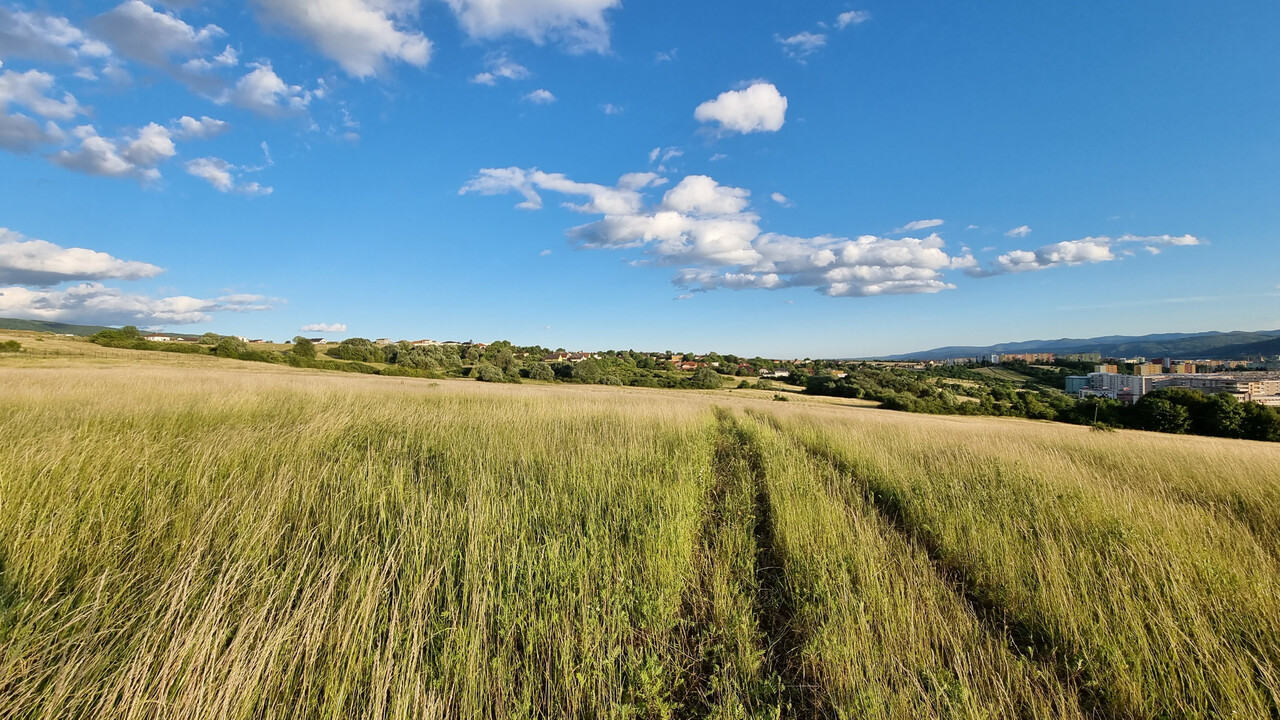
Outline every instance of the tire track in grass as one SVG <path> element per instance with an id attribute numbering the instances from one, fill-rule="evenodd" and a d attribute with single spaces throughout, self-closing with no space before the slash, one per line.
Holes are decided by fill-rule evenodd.
<path id="1" fill-rule="evenodd" d="M 830 463 L 853 481 L 865 500 L 881 517 L 889 528 L 898 533 L 908 542 L 925 553 L 940 581 L 968 606 L 987 632 L 1006 640 L 1009 652 L 1036 664 L 1059 679 L 1065 687 L 1074 689 L 1078 695 L 1080 707 L 1091 717 L 1101 720 L 1120 720 L 1134 716 L 1132 712 L 1120 706 L 1107 694 L 1105 680 L 1082 668 L 1074 671 L 1069 669 L 1061 656 L 1075 649 L 1067 648 L 1044 627 L 1030 619 L 1011 614 L 999 600 L 998 589 L 986 586 L 961 562 L 953 561 L 936 540 L 912 523 L 905 500 L 895 489 L 875 482 L 843 458 L 825 448 L 810 443 L 787 432 L 775 420 L 770 423 L 794 443 L 816 458 Z M 838 497 L 840 488 L 832 488 Z"/>
<path id="2" fill-rule="evenodd" d="M 804 681 L 799 655 L 803 640 L 794 621 L 795 604 L 774 539 L 773 512 L 765 478 L 763 460 L 752 436 L 725 409 L 717 408 L 712 464 L 713 482 L 708 494 L 708 508 L 695 553 L 699 576 L 685 601 L 683 614 L 690 631 L 686 633 L 687 653 L 693 662 L 681 690 L 680 718 L 719 717 L 824 718 L 835 716 L 819 702 L 816 688 Z"/>

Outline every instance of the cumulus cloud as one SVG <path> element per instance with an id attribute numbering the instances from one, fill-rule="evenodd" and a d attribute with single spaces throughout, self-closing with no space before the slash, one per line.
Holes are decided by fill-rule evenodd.
<path id="1" fill-rule="evenodd" d="M 197 29 L 170 13 L 159 12 L 140 0 L 127 0 L 115 8 L 95 18 L 92 22 L 93 29 L 117 50 L 126 56 L 144 63 L 160 67 L 169 65 L 171 56 L 187 57 L 204 53 L 212 39 L 226 34 L 222 28 L 213 24 Z"/>
<path id="2" fill-rule="evenodd" d="M 208 116 L 203 116 L 198 120 L 189 116 L 182 116 L 171 124 L 173 136 L 183 140 L 198 139 L 209 139 L 221 135 L 229 130 L 231 126 L 228 122 L 212 118 Z"/>
<path id="3" fill-rule="evenodd" d="M 1066 265 L 1090 264 L 1117 260 L 1116 247 L 1123 244 L 1140 244 L 1153 254 L 1158 254 L 1161 247 L 1201 245 L 1201 239 L 1191 235 L 1173 236 L 1169 235 L 1151 236 L 1124 235 L 1117 239 L 1104 236 L 1085 238 L 1046 245 L 1034 250 L 1015 250 L 998 256 L 992 264 L 986 268 L 973 267 L 968 271 L 971 275 L 984 276 L 1041 270 Z M 1122 250 L 1122 254 L 1132 256 L 1132 251 Z"/>
<path id="4" fill-rule="evenodd" d="M 782 45 L 784 53 L 789 57 L 801 61 L 826 45 L 827 38 L 825 34 L 804 31 L 788 37 L 784 37 L 775 35 L 775 41 Z"/>
<path id="5" fill-rule="evenodd" d="M 302 326 L 299 331 L 306 332 L 331 332 L 335 333 L 346 332 L 349 327 L 343 323 L 311 323 Z"/>
<path id="6" fill-rule="evenodd" d="M 606 11 L 622 5 L 621 0 L 447 0 L 464 31 L 473 38 L 490 39 L 506 35 L 522 36 L 540 45 L 548 41 L 562 43 L 570 50 L 576 52 L 590 51 L 605 52 L 609 47 L 609 28 L 605 16 Z"/>
<path id="7" fill-rule="evenodd" d="M 791 207 L 793 204 L 789 198 L 782 193 L 778 192 L 773 192 L 770 197 L 774 202 L 785 207 Z"/>
<path id="8" fill-rule="evenodd" d="M 236 296 L 208 299 L 180 296 L 153 298 L 147 295 L 130 293 L 98 283 L 84 283 L 60 290 L 17 287 L 0 287 L 0 315 L 24 319 L 97 324 L 192 324 L 212 321 L 212 312 L 226 311 L 237 312 L 263 311 L 273 309 L 270 304 L 259 301 L 248 301 Z"/>
<path id="9" fill-rule="evenodd" d="M 418 67 L 425 67 L 430 57 L 431 43 L 421 32 L 408 24 L 416 18 L 419 3 L 415 0 L 255 0 L 263 17 L 311 43 L 322 53 L 339 64 L 349 76 L 363 78 L 380 74 L 389 61 L 403 62 Z"/>
<path id="10" fill-rule="evenodd" d="M 1023 225 L 1018 227 L 1011 229 L 1004 234 L 1008 237 L 1015 238 L 1023 238 L 1029 235 L 1033 231 L 1028 225 Z"/>
<path id="11" fill-rule="evenodd" d="M 579 213 L 600 214 L 632 214 L 639 211 L 643 203 L 642 189 L 660 184 L 664 180 L 654 173 L 629 173 L 622 176 L 616 187 L 576 182 L 559 173 L 546 173 L 536 169 L 525 170 L 517 167 L 482 169 L 479 174 L 460 189 L 459 194 L 475 193 L 493 195 L 517 192 L 526 198 L 517 208 L 533 210 L 542 208 L 542 199 L 537 190 L 543 190 L 587 198 L 585 203 L 564 203 L 564 207 Z"/>
<path id="12" fill-rule="evenodd" d="M 216 157 L 203 157 L 188 161 L 184 166 L 188 174 L 204 180 L 220 192 L 226 193 L 232 191 L 249 195 L 271 195 L 273 188 L 260 185 L 256 182 L 241 182 L 237 180 L 237 173 L 256 170 L 258 168 L 242 168 Z"/>
<path id="13" fill-rule="evenodd" d="M 527 199 L 519 206 L 533 210 L 543 205 L 537 189 L 588 196 L 590 203 L 565 205 L 578 212 L 601 215 L 600 219 L 567 230 L 568 237 L 582 248 L 640 250 L 649 260 L 635 263 L 679 266 L 672 282 L 691 293 L 723 289 L 773 289 L 809 286 L 834 297 L 936 292 L 953 287 L 945 278 L 945 272 L 972 267 L 976 262 L 968 253 L 949 255 L 940 236 L 895 239 L 867 236 L 852 239 L 828 236 L 806 238 L 762 232 L 759 216 L 750 209 L 750 191 L 720 184 L 708 176 L 694 175 L 685 177 L 655 202 L 648 202 L 643 191 L 658 185 L 652 178 L 611 187 L 573 181 L 557 174 L 555 184 L 532 179 L 541 171 L 509 168 L 484 170 L 460 191 L 488 193 L 519 192 Z M 613 198 L 616 202 L 601 202 L 600 198 Z"/>
<path id="14" fill-rule="evenodd" d="M 305 112 L 311 102 L 312 94 L 300 86 L 287 84 L 274 70 L 270 62 L 250 63 L 251 71 L 240 78 L 232 89 L 224 96 L 223 101 L 229 101 L 239 106 L 264 116 L 277 117 Z"/>
<path id="15" fill-rule="evenodd" d="M 10 105 L 19 105 L 44 118 L 59 120 L 67 120 L 84 113 L 84 109 L 71 93 L 63 93 L 60 100 L 48 96 L 56 81 L 53 75 L 35 70 L 20 72 L 7 70 L 0 74 L 0 108 Z"/>
<path id="16" fill-rule="evenodd" d="M 523 97 L 524 100 L 535 104 L 549 104 L 556 101 L 556 97 L 550 91 L 543 89 L 536 89 Z"/>
<path id="17" fill-rule="evenodd" d="M 83 57 L 102 58 L 110 55 L 110 50 L 106 45 L 89 37 L 66 18 L 41 12 L 26 12 L 0 7 L 0 57 L 15 57 L 42 62 L 52 62 L 70 64 Z"/>
<path id="18" fill-rule="evenodd" d="M 780 130 L 784 123 L 788 102 L 772 83 L 758 81 L 744 89 L 721 93 L 716 99 L 704 102 L 695 109 L 695 119 L 703 123 L 716 123 L 721 131 L 737 133 L 774 132 Z"/>
<path id="19" fill-rule="evenodd" d="M 843 29 L 851 25 L 856 25 L 865 22 L 871 18 L 870 12 L 854 10 L 841 13 L 837 16 L 836 23 L 837 28 Z"/>
<path id="20" fill-rule="evenodd" d="M 50 286 L 69 281 L 112 279 L 134 280 L 153 277 L 163 272 L 162 268 L 148 263 L 122 260 L 105 253 L 83 248 L 67 248 L 42 240 L 27 237 L 7 228 L 0 227 L 0 283 L 34 286 Z"/>
<path id="21" fill-rule="evenodd" d="M 130 178 L 146 182 L 157 181 L 161 175 L 156 166 L 177 154 L 168 129 L 155 123 L 151 123 L 141 129 L 133 136 L 115 140 L 101 137 L 92 125 L 83 125 L 74 129 L 71 134 L 80 141 L 76 150 L 62 150 L 50 157 L 53 162 L 68 169 L 93 175 L 108 177 Z"/>
<path id="22" fill-rule="evenodd" d="M 529 77 L 530 72 L 527 68 L 512 60 L 506 54 L 499 53 L 489 55 L 485 61 L 486 70 L 472 77 L 470 82 L 492 86 L 496 84 L 499 79 L 518 80 Z"/>
<path id="23" fill-rule="evenodd" d="M 944 221 L 940 219 L 926 219 L 909 222 L 899 228 L 895 228 L 890 234 L 898 234 L 916 231 L 938 227 L 944 224 Z"/>

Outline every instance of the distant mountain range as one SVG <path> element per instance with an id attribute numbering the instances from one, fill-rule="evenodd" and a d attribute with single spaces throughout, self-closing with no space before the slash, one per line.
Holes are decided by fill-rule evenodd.
<path id="1" fill-rule="evenodd" d="M 1244 331 L 1156 334 L 1141 336 L 1108 336 L 1084 339 L 1037 340 L 1005 343 L 988 346 L 953 346 L 878 358 L 886 360 L 919 360 L 970 357 L 993 353 L 1053 353 L 1058 354 L 1099 353 L 1106 357 L 1171 357 L 1179 359 L 1240 359 L 1252 356 L 1280 354 L 1280 330 L 1248 332 Z"/>

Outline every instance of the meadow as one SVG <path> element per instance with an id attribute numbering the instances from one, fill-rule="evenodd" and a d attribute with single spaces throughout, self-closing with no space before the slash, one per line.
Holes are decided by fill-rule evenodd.
<path id="1" fill-rule="evenodd" d="M 0 357 L 0 718 L 1280 718 L 1280 448 L 1267 443 L 1087 428 L 1015 419 L 912 415 L 795 396 L 784 404 L 759 391 L 699 391 L 361 376 L 200 357 L 101 350 L 78 356 L 71 350 Z"/>

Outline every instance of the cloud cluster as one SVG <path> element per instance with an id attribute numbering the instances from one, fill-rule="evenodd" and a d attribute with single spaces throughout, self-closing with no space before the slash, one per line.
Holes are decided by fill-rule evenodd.
<path id="1" fill-rule="evenodd" d="M 464 31 L 475 39 L 491 39 L 507 35 L 522 36 L 540 45 L 549 41 L 562 43 L 573 52 L 606 52 L 609 48 L 609 30 L 605 15 L 606 11 L 622 6 L 621 0 L 447 0 Z"/>
<path id="2" fill-rule="evenodd" d="M 504 54 L 499 53 L 488 56 L 485 62 L 486 70 L 472 77 L 470 82 L 492 86 L 500 79 L 517 80 L 529 77 L 530 71 Z"/>
<path id="3" fill-rule="evenodd" d="M 1192 246 L 1201 244 L 1201 240 L 1193 235 L 1172 236 L 1168 235 L 1148 236 L 1125 235 L 1115 239 L 1106 236 L 1090 237 L 1046 245 L 1034 250 L 1016 250 L 1000 255 L 986 268 L 973 267 L 968 272 L 976 277 L 1041 270 L 1066 265 L 1090 264 L 1117 260 L 1116 247 L 1128 244 L 1141 245 L 1154 254 L 1159 253 L 1164 246 Z"/>
<path id="4" fill-rule="evenodd" d="M 208 322 L 213 319 L 211 313 L 220 311 L 241 312 L 263 311 L 273 309 L 261 296 L 247 296 L 255 300 L 239 296 L 205 299 L 183 296 L 153 298 L 147 295 L 130 293 L 98 283 L 84 283 L 63 289 L 33 289 L 22 287 L 0 287 L 0 314 L 9 317 L 50 321 L 113 325 L 122 324 L 187 324 Z"/>
<path id="5" fill-rule="evenodd" d="M 80 141 L 75 150 L 61 150 L 49 158 L 55 163 L 71 170 L 104 177 L 130 178 L 145 182 L 159 181 L 160 172 L 156 166 L 177 154 L 169 129 L 155 123 L 151 123 L 136 132 L 133 136 L 119 139 L 111 139 L 100 136 L 92 125 L 84 125 L 74 128 L 70 133 Z"/>
<path id="6" fill-rule="evenodd" d="M 132 281 L 155 277 L 164 269 L 146 262 L 123 260 L 106 253 L 85 248 L 68 248 L 0 227 L 0 285 L 0 316 L 51 321 L 108 324 L 178 324 L 206 322 L 212 319 L 211 313 L 220 311 L 243 312 L 271 310 L 271 301 L 261 295 L 227 295 L 211 299 L 182 296 L 155 298 L 107 286 L 95 281 L 111 279 Z M 61 289 L 55 287 L 65 283 L 78 283 Z"/>
<path id="7" fill-rule="evenodd" d="M 71 119 L 84 111 L 74 96 L 65 92 L 60 100 L 49 96 L 55 82 L 54 77 L 48 73 L 32 70 L 20 73 L 6 69 L 0 76 L 0 148 L 19 153 L 31 153 L 42 145 L 62 142 L 66 136 L 55 121 Z M 11 106 L 18 106 L 46 120 L 43 124 L 21 112 L 9 112 Z"/>
<path id="8" fill-rule="evenodd" d="M 717 123 L 721 132 L 734 133 L 776 132 L 784 125 L 788 101 L 771 82 L 757 81 L 744 89 L 724 92 L 715 99 L 704 102 L 695 109 L 695 119 L 703 123 Z"/>
<path id="9" fill-rule="evenodd" d="M 105 44 L 88 36 L 66 18 L 41 12 L 26 12 L 0 7 L 0 57 L 14 57 L 43 62 L 71 64 L 83 57 L 102 58 L 110 56 L 111 51 Z"/>
<path id="10" fill-rule="evenodd" d="M 954 287 L 943 278 L 946 271 L 974 266 L 971 255 L 950 256 L 939 236 L 894 239 L 872 236 L 851 239 L 828 236 L 805 238 L 762 232 L 759 216 L 751 210 L 749 190 L 719 184 L 712 177 L 691 174 L 666 191 L 657 203 L 647 203 L 644 190 L 662 185 L 665 179 L 651 173 L 625 175 L 615 186 L 576 182 L 562 175 L 518 168 L 486 169 L 459 191 L 487 194 L 518 192 L 526 198 L 518 207 L 534 210 L 543 206 L 539 190 L 587 198 L 587 202 L 563 204 L 573 212 L 602 215 L 601 219 L 569 229 L 568 236 L 582 248 L 637 249 L 647 257 L 644 263 L 680 267 L 672 282 L 692 293 L 720 289 L 811 287 L 833 297 L 935 292 Z"/>
<path id="11" fill-rule="evenodd" d="M 246 168 L 234 165 L 218 157 L 203 157 L 188 161 L 184 166 L 188 174 L 204 180 L 221 193 L 234 192 L 249 195 L 270 195 L 274 191 L 272 187 L 262 185 L 255 181 L 238 181 L 238 175 L 244 172 L 256 170 L 258 168 Z"/>
<path id="12" fill-rule="evenodd" d="M 781 44 L 785 53 L 793 59 L 803 61 L 803 59 L 816 52 L 826 45 L 827 38 L 825 34 L 805 31 L 786 37 L 775 35 L 775 41 Z"/>
<path id="13" fill-rule="evenodd" d="M 837 16 L 836 23 L 837 28 L 842 29 L 852 25 L 857 25 L 867 21 L 872 17 L 869 11 L 863 11 L 853 10 L 841 13 Z"/>
<path id="14" fill-rule="evenodd" d="M 256 0 L 256 4 L 267 20 L 284 27 L 313 44 L 319 51 L 339 64 L 348 75 L 359 78 L 375 76 L 383 71 L 388 61 L 399 61 L 418 67 L 425 67 L 430 57 L 431 43 L 421 32 L 406 26 L 406 22 L 416 17 L 418 3 L 414 0 Z"/>
<path id="15" fill-rule="evenodd" d="M 343 323 L 311 323 L 302 326 L 299 331 L 306 332 L 334 332 L 332 333 L 347 332 L 348 326 Z"/>
<path id="16" fill-rule="evenodd" d="M 112 279 L 134 280 L 153 277 L 163 272 L 162 268 L 148 263 L 122 260 L 105 253 L 83 248 L 65 248 L 43 240 L 30 238 L 7 228 L 0 227 L 0 283 L 5 283 L 46 287 L 69 281 Z"/>
<path id="17" fill-rule="evenodd" d="M 241 107 L 267 117 L 280 117 L 288 115 L 297 115 L 306 111 L 312 101 L 312 93 L 299 86 L 286 83 L 274 70 L 270 62 L 264 61 L 250 64 L 251 70 L 239 79 L 233 88 L 223 95 L 221 102 L 229 101 Z"/>

